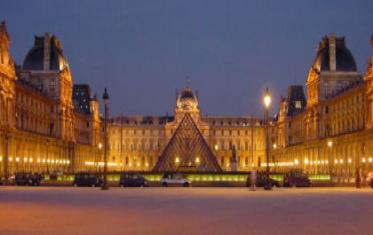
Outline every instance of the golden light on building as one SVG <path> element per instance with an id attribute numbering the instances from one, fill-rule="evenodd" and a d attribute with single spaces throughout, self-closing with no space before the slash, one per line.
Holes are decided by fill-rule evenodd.
<path id="1" fill-rule="evenodd" d="M 347 51 L 344 39 L 331 37 L 322 42 L 314 64 L 307 78 L 307 99 L 302 99 L 303 87 L 291 86 L 289 95 L 284 99 L 277 120 L 270 119 L 271 141 L 267 141 L 267 131 L 260 118 L 202 117 L 198 102 L 198 98 L 188 87 L 186 99 L 179 92 L 175 115 L 161 122 L 160 116 L 150 116 L 144 124 L 135 118 L 123 116 L 119 123 L 113 119 L 108 126 L 110 154 L 117 156 L 132 156 L 138 152 L 144 154 L 145 159 L 139 162 L 131 157 L 126 162 L 126 171 L 141 166 L 157 165 L 156 156 L 160 156 L 168 137 L 172 137 L 173 131 L 177 129 L 180 121 L 185 113 L 191 113 L 197 127 L 208 139 L 208 149 L 215 150 L 212 155 L 220 155 L 215 156 L 220 167 L 230 167 L 228 160 L 230 154 L 228 146 L 239 143 L 238 155 L 250 158 L 250 161 L 240 161 L 239 166 L 262 166 L 264 154 L 290 165 L 302 165 L 306 173 L 334 174 L 349 177 L 348 164 L 359 163 L 364 166 L 364 171 L 373 170 L 373 141 L 370 140 L 373 129 L 373 106 L 365 103 L 373 98 L 373 64 L 369 63 L 365 76 L 357 70 L 353 57 Z M 62 45 L 56 45 L 52 37 L 45 35 L 38 38 L 44 42 L 41 49 L 52 49 L 57 53 L 56 60 L 60 74 L 50 69 L 51 61 L 47 62 L 44 56 L 35 54 L 40 42 L 35 41 L 35 47 L 30 50 L 24 63 L 41 65 L 42 77 L 38 75 L 29 76 L 31 68 L 20 67 L 18 72 L 11 63 L 1 63 L 4 68 L 0 77 L 5 92 L 0 93 L 0 100 L 9 101 L 12 107 L 24 107 L 24 110 L 5 109 L 0 101 L 0 110 L 5 112 L 0 118 L 0 122 L 11 126 L 11 137 L 9 152 L 5 155 L 4 146 L 0 144 L 1 161 L 4 167 L 4 161 L 8 159 L 9 175 L 18 170 L 45 171 L 48 162 L 48 171 L 60 170 L 55 166 L 70 164 L 70 160 L 74 162 L 71 172 L 85 170 L 84 161 L 90 161 L 97 167 L 105 144 L 101 136 L 102 123 L 98 113 L 99 107 L 98 101 L 93 101 L 86 106 L 92 115 L 81 116 L 78 112 L 78 107 L 74 107 L 75 101 L 71 93 L 75 94 L 71 74 L 61 72 L 68 64 L 61 50 L 56 50 Z M 44 75 L 53 83 L 54 96 L 62 102 L 52 103 L 48 97 L 42 98 L 38 93 L 28 89 L 21 81 L 27 81 L 36 85 Z M 173 152 L 168 159 L 169 165 L 178 166 L 172 163 L 199 163 L 208 163 L 204 155 L 193 153 L 196 158 L 185 160 L 183 154 Z M 50 130 L 50 125 L 38 125 L 34 128 L 33 123 L 49 123 L 49 110 L 61 110 L 65 110 L 58 119 L 54 120 L 53 134 L 45 136 Z M 267 112 L 273 100 L 267 88 L 265 93 L 260 98 Z M 0 30 L 0 45 L 7 45 L 9 39 L 4 30 Z M 337 56 L 323 49 L 332 47 L 343 56 Z M 320 62 L 324 55 L 330 64 L 324 69 Z M 317 167 L 328 163 L 330 158 L 330 164 L 339 169 L 335 173 L 331 167 Z M 4 117 L 12 117 L 16 118 L 21 116 L 25 119 L 20 127 L 18 119 L 10 120 Z M 342 64 L 347 66 L 348 70 L 340 70 L 331 64 Z M 346 114 L 345 103 L 354 108 L 354 112 Z M 34 117 L 32 103 L 38 103 L 38 113 Z M 0 53 L 8 55 L 8 48 L 2 47 Z M 343 78 L 342 84 L 327 81 Z M 37 163 L 43 163 L 42 167 L 32 164 L 34 158 Z M 320 110 L 318 116 L 314 119 L 314 110 Z M 3 96 L 9 92 L 15 99 Z M 364 158 L 358 157 L 364 148 Z M 73 143 L 73 146 L 62 144 L 57 143 Z M 0 142 L 4 143 L 3 135 L 1 135 Z M 45 86 L 45 91 L 49 92 L 49 86 Z M 336 73 L 328 73 L 333 68 Z M 31 128 L 34 133 L 28 133 Z M 29 154 L 24 156 L 24 150 Z M 120 168 L 111 170 L 124 170 Z M 251 140 L 247 136 L 252 135 Z M 61 155 L 66 159 L 60 159 Z"/>
<path id="2" fill-rule="evenodd" d="M 333 142 L 332 141 L 328 141 L 327 143 L 328 147 L 332 147 L 333 146 Z"/>
<path id="3" fill-rule="evenodd" d="M 305 172 L 311 174 L 327 174 L 333 177 L 340 177 L 349 182 L 354 173 L 351 166 L 356 163 L 360 163 L 364 175 L 373 169 L 373 142 L 371 137 L 373 132 L 373 105 L 367 105 L 366 101 L 373 99 L 373 63 L 369 63 L 368 68 L 365 74 L 358 71 L 353 56 L 347 59 L 346 47 L 344 39 L 332 35 L 328 38 L 324 38 L 319 49 L 306 81 L 306 92 L 303 91 L 303 86 L 289 85 L 287 97 L 280 104 L 280 108 L 272 139 L 278 144 L 277 150 L 272 152 L 272 157 L 285 161 L 293 161 L 295 156 L 310 156 L 310 166 L 303 165 Z M 328 82 L 344 77 L 348 77 L 351 72 L 355 73 L 341 84 L 337 83 L 333 84 Z M 324 69 L 321 61 L 324 55 L 329 61 L 325 60 L 326 64 L 334 66 Z M 350 71 L 334 65 L 345 62 L 347 67 L 354 68 Z M 332 45 L 339 52 L 332 54 L 323 48 L 331 48 Z M 346 104 L 354 108 L 354 112 L 349 112 L 346 116 Z M 339 53 L 346 55 L 346 57 L 335 56 Z M 333 74 L 328 71 L 336 71 L 338 75 Z M 362 82 L 361 86 L 354 85 L 358 82 Z M 320 110 L 316 116 L 314 110 Z M 335 167 L 317 167 L 333 165 Z M 364 158 L 360 157 L 363 151 Z M 369 61 L 373 61 L 372 55 Z M 320 159 L 314 162 L 315 158 Z M 368 157 L 372 158 L 370 162 Z"/>

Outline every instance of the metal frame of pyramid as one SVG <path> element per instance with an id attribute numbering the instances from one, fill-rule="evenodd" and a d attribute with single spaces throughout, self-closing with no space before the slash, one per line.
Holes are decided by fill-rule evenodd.
<path id="1" fill-rule="evenodd" d="M 154 172 L 173 172 L 177 171 L 188 172 L 188 171 L 195 172 L 199 172 L 203 171 L 208 172 L 223 172 L 208 144 L 193 120 L 190 114 L 186 113 L 180 123 L 170 140 L 166 146 L 153 169 Z"/>

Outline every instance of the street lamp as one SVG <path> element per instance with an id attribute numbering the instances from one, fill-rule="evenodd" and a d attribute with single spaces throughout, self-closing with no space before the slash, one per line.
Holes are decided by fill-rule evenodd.
<path id="1" fill-rule="evenodd" d="M 267 180 L 264 189 L 267 190 L 271 190 L 271 188 L 272 188 L 269 180 L 270 178 L 269 158 L 269 135 L 268 130 L 269 132 L 268 122 L 269 124 L 268 117 L 269 109 L 271 102 L 271 95 L 268 89 L 266 87 L 263 98 L 264 110 L 264 115 L 265 135 L 265 139 L 266 137 L 265 145 L 266 165 L 266 176 Z"/>
<path id="2" fill-rule="evenodd" d="M 5 132 L 5 153 L 3 165 L 4 179 L 5 182 L 3 183 L 8 184 L 9 182 L 9 162 L 10 162 L 12 158 L 9 157 L 9 143 L 11 135 L 10 134 L 9 126 L 7 124 Z"/>
<path id="3" fill-rule="evenodd" d="M 101 172 L 100 163 L 102 151 L 102 148 L 103 146 L 101 142 L 99 143 L 98 144 L 98 156 L 99 157 L 95 156 L 95 160 L 96 172 Z M 97 152 L 95 149 L 95 153 L 97 156 Z"/>
<path id="4" fill-rule="evenodd" d="M 49 159 L 48 152 L 49 148 L 48 150 L 49 144 L 49 139 L 47 139 L 46 142 L 46 152 L 47 166 L 47 173 L 49 176 L 49 166 L 50 160 Z"/>
<path id="5" fill-rule="evenodd" d="M 109 188 L 107 184 L 107 149 L 108 145 L 107 136 L 107 125 L 109 113 L 108 112 L 108 106 L 109 96 L 107 90 L 107 88 L 105 88 L 104 91 L 102 98 L 103 98 L 104 104 L 104 174 L 103 183 L 101 189 L 104 190 L 108 190 Z"/>

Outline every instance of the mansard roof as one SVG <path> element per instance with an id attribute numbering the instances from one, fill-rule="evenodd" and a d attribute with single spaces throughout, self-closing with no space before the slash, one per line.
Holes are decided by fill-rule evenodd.
<path id="1" fill-rule="evenodd" d="M 64 56 L 62 47 L 60 42 L 56 36 L 46 33 L 44 36 L 35 36 L 34 45 L 27 54 L 24 60 L 23 67 L 24 70 L 44 70 L 44 59 L 45 54 L 44 51 L 48 49 L 47 47 L 49 44 L 49 70 L 55 70 L 60 71 L 69 66 Z"/>
<path id="2" fill-rule="evenodd" d="M 286 114 L 289 116 L 296 114 L 300 112 L 304 111 L 304 110 L 306 106 L 306 99 L 303 90 L 303 86 L 299 85 L 293 85 L 288 87 L 288 96 L 287 98 L 288 106 Z"/>
<path id="3" fill-rule="evenodd" d="M 354 58 L 350 50 L 346 47 L 345 38 L 343 37 L 335 37 L 336 61 L 336 71 L 353 72 L 357 72 L 357 66 Z M 318 72 L 325 71 L 330 71 L 330 37 L 325 36 L 319 45 L 317 53 L 313 66 Z"/>

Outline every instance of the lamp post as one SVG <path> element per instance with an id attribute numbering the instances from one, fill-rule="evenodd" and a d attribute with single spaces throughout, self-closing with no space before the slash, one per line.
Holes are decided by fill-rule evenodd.
<path id="1" fill-rule="evenodd" d="M 327 144 L 328 148 L 328 153 L 329 151 L 328 158 L 328 163 L 330 162 L 331 164 L 333 161 L 332 156 L 332 152 L 333 142 L 332 140 L 328 140 Z M 334 166 L 332 170 L 331 168 L 332 167 L 328 164 L 328 172 L 331 176 L 334 172 Z"/>
<path id="2" fill-rule="evenodd" d="M 48 154 L 48 152 L 49 148 L 48 150 L 49 146 L 49 139 L 47 139 L 46 142 L 46 162 L 47 170 L 46 168 L 48 176 L 49 174 L 49 164 L 50 160 Z"/>
<path id="3" fill-rule="evenodd" d="M 269 126 L 268 117 L 269 109 L 271 102 L 271 96 L 269 92 L 268 88 L 266 88 L 264 94 L 263 99 L 264 109 L 264 113 L 265 133 L 265 145 L 266 165 L 266 184 L 264 185 L 264 189 L 267 190 L 271 190 L 272 187 L 269 180 L 270 178 L 269 158 Z"/>
<path id="4" fill-rule="evenodd" d="M 102 142 L 98 143 L 98 158 L 96 155 L 95 160 L 96 172 L 101 172 L 100 163 L 101 156 L 102 152 L 102 143 L 100 143 Z M 97 150 L 95 150 L 95 153 L 97 153 Z"/>
<path id="5" fill-rule="evenodd" d="M 106 88 L 105 87 L 104 92 L 102 98 L 103 98 L 104 104 L 104 166 L 103 183 L 101 189 L 104 190 L 108 190 L 109 188 L 107 184 L 107 149 L 108 145 L 107 136 L 107 130 L 108 112 L 108 106 L 109 96 Z"/>
<path id="6" fill-rule="evenodd" d="M 5 133 L 5 155 L 3 160 L 4 174 L 4 183 L 7 184 L 9 183 L 9 141 L 10 137 L 9 128 L 7 125 Z"/>

